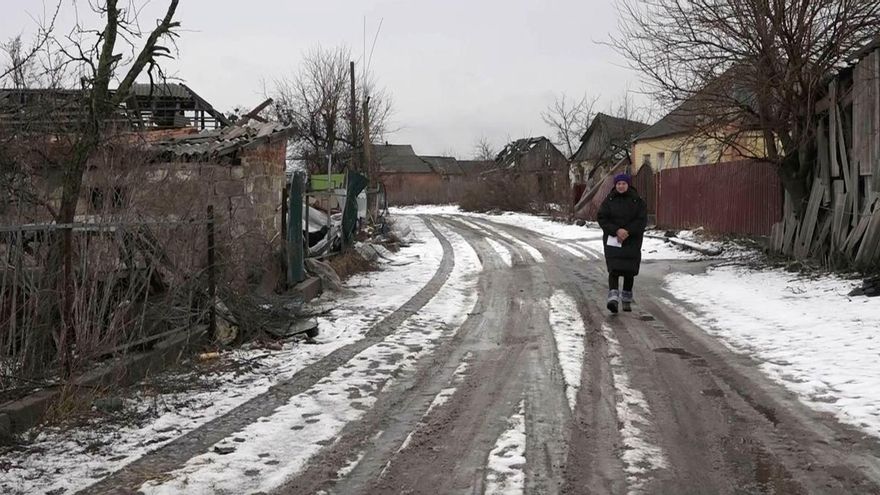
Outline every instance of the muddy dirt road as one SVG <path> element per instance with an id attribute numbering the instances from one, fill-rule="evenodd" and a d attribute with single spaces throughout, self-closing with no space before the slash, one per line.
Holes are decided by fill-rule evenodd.
<path id="1" fill-rule="evenodd" d="M 600 254 L 578 240 L 561 241 L 524 229 L 473 217 L 444 215 L 423 217 L 445 250 L 436 276 L 407 304 L 374 325 L 363 340 L 339 349 L 253 401 L 141 459 L 84 493 L 128 493 L 150 479 L 159 479 L 225 437 L 264 416 L 346 366 L 359 352 L 381 343 L 438 296 L 460 255 L 447 239 L 452 234 L 462 237 L 481 261 L 475 305 L 466 308 L 462 325 L 447 330 L 431 350 L 381 384 L 365 411 L 342 427 L 332 442 L 324 442 L 300 469 L 274 485 L 273 494 L 328 493 L 354 494 L 595 493 L 727 494 L 880 493 L 880 446 L 875 440 L 801 405 L 793 396 L 763 376 L 747 358 L 732 353 L 664 303 L 673 298 L 659 284 L 666 271 L 704 271 L 706 262 L 646 262 L 637 281 L 635 311 L 611 316 L 604 307 L 606 271 Z M 352 401 L 362 392 L 352 389 Z M 598 233 L 585 230 L 585 238 Z"/>

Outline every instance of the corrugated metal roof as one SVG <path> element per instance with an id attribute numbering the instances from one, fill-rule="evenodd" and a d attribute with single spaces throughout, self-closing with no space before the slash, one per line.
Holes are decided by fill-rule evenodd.
<path id="1" fill-rule="evenodd" d="M 207 158 L 228 155 L 242 148 L 262 140 L 285 137 L 292 129 L 278 123 L 262 123 L 254 121 L 248 121 L 245 125 L 228 127 L 218 130 L 206 131 L 199 133 L 150 143 L 150 150 L 163 155 L 169 155 L 177 157 L 202 157 Z"/>
<path id="2" fill-rule="evenodd" d="M 192 98 L 192 93 L 185 85 L 177 83 L 168 83 L 152 85 L 148 83 L 136 83 L 131 86 L 130 94 L 140 97 L 148 97 L 152 95 L 154 97 L 171 97 L 175 98 L 188 99 Z"/>

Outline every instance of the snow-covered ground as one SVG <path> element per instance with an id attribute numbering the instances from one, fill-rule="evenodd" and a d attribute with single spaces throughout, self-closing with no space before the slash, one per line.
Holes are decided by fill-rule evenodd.
<path id="1" fill-rule="evenodd" d="M 717 337 L 733 351 L 753 357 L 765 373 L 799 396 L 804 403 L 817 410 L 832 413 L 841 421 L 855 426 L 874 436 L 880 437 L 880 367 L 876 366 L 880 353 L 880 298 L 852 297 L 846 295 L 860 282 L 831 275 L 808 277 L 777 270 L 758 270 L 744 267 L 720 266 L 698 275 L 675 273 L 666 276 L 666 287 L 671 294 L 667 303 L 674 306 L 710 334 Z M 399 212 L 470 216 L 530 229 L 552 239 L 571 241 L 601 253 L 601 232 L 595 227 L 581 227 L 555 222 L 545 218 L 515 213 L 492 215 L 462 212 L 455 206 L 399 208 Z M 655 239 L 644 239 L 643 259 L 698 259 L 706 257 Z M 698 241 L 698 235 L 692 231 L 680 231 L 675 236 L 686 241 Z M 755 254 L 725 243 L 724 248 L 734 256 Z M 689 309 L 671 299 L 687 302 Z"/>
<path id="2" fill-rule="evenodd" d="M 273 413 L 218 442 L 213 449 L 189 460 L 186 465 L 160 480 L 147 482 L 140 489 L 147 494 L 179 494 L 247 493 L 273 490 L 301 470 L 305 463 L 324 446 L 333 442 L 345 425 L 360 418 L 374 405 L 378 395 L 401 372 L 409 369 L 423 357 L 429 355 L 443 337 L 456 332 L 476 303 L 476 284 L 481 265 L 475 252 L 460 235 L 438 226 L 455 250 L 455 265 L 449 279 L 434 298 L 381 342 L 364 350 L 347 364 L 332 372 L 309 390 L 291 398 L 289 402 Z M 217 453 L 217 449 L 234 449 L 228 453 Z"/>
<path id="3" fill-rule="evenodd" d="M 833 413 L 840 421 L 856 426 L 880 438 L 880 368 L 877 363 L 880 356 L 880 298 L 854 297 L 846 296 L 857 283 L 834 276 L 811 278 L 777 270 L 758 271 L 740 267 L 722 266 L 701 275 L 672 274 L 667 279 L 667 289 L 673 296 L 691 304 L 694 310 L 679 308 L 680 312 L 735 351 L 753 357 L 770 377 L 798 395 L 804 403 L 817 410 Z"/>
<path id="4" fill-rule="evenodd" d="M 549 318 L 554 337 L 559 362 L 562 369 L 566 390 L 566 394 L 571 410 L 575 410 L 577 394 L 581 381 L 581 376 L 584 359 L 584 343 L 587 330 L 577 308 L 577 302 L 564 291 L 555 291 L 550 299 Z"/>
<path id="5" fill-rule="evenodd" d="M 582 246 L 601 257 L 603 250 L 601 230 L 594 225 L 580 226 L 554 221 L 548 218 L 521 213 L 508 212 L 497 214 L 484 214 L 461 211 L 457 206 L 447 205 L 438 206 L 416 206 L 392 208 L 391 212 L 402 216 L 422 214 L 439 215 L 454 215 L 477 218 L 534 231 L 551 241 L 567 241 L 576 246 Z M 698 253 L 686 250 L 659 239 L 645 238 L 643 244 L 643 260 L 700 259 L 705 257 Z M 500 233 L 495 229 L 483 227 L 482 229 L 506 238 L 508 234 Z M 539 261 L 543 259 L 532 254 L 530 249 L 530 255 Z M 584 253 L 572 253 L 579 257 L 583 257 Z M 561 248 L 569 250 L 563 243 Z"/>
<path id="6" fill-rule="evenodd" d="M 318 319 L 320 332 L 316 346 L 287 342 L 280 352 L 260 349 L 236 351 L 223 359 L 243 363 L 259 362 L 260 366 L 249 372 L 233 371 L 216 373 L 198 378 L 209 391 L 194 393 L 190 391 L 139 397 L 128 404 L 134 415 L 148 418 L 130 426 L 107 426 L 96 420 L 88 425 L 71 429 L 43 429 L 32 444 L 0 456 L 0 465 L 8 466 L 0 479 L 0 492 L 12 494 L 42 493 L 62 489 L 69 493 L 85 488 L 99 479 L 266 391 L 274 384 L 286 379 L 338 348 L 359 340 L 375 321 L 392 312 L 414 295 L 434 275 L 442 257 L 442 248 L 438 242 L 426 242 L 434 237 L 420 219 L 403 216 L 398 219 L 398 229 L 409 227 L 412 244 L 395 255 L 395 263 L 386 264 L 382 270 L 352 277 L 346 286 L 352 290 L 348 294 L 323 297 L 314 302 L 315 307 L 332 303 L 340 306 Z"/>
<path id="7" fill-rule="evenodd" d="M 349 279 L 348 293 L 331 297 L 338 307 L 318 319 L 321 333 L 315 346 L 289 342 L 279 352 L 262 349 L 238 350 L 221 358 L 230 362 L 260 364 L 193 378 L 205 382 L 197 390 L 135 397 L 126 406 L 138 420 L 127 426 L 93 424 L 72 429 L 42 429 L 34 442 L 0 456 L 0 493 L 73 493 L 262 393 L 340 347 L 361 339 L 370 326 L 408 301 L 434 275 L 442 257 L 442 248 L 416 214 L 465 215 L 473 227 L 501 236 L 490 244 L 508 266 L 513 263 L 508 245 L 519 244 L 480 220 L 530 229 L 575 256 L 602 258 L 601 232 L 594 226 L 580 227 L 525 214 L 490 215 L 462 213 L 455 207 L 417 207 L 395 209 L 398 228 L 409 228 L 411 243 L 380 270 Z M 856 282 L 832 276 L 809 278 L 781 271 L 719 265 L 698 276 L 674 272 L 665 279 L 669 303 L 732 350 L 753 357 L 766 374 L 800 396 L 804 403 L 880 438 L 880 335 L 880 298 L 847 297 Z M 194 485 L 207 494 L 222 488 L 232 493 L 272 488 L 297 471 L 320 446 L 328 444 L 347 422 L 358 419 L 395 376 L 431 350 L 439 338 L 456 331 L 474 305 L 479 259 L 462 237 L 439 225 L 456 250 L 455 266 L 449 280 L 434 299 L 383 342 L 367 350 L 305 394 L 297 395 L 272 415 L 230 436 L 216 446 L 236 449 L 225 456 L 211 451 L 196 457 L 171 476 L 143 487 L 155 493 L 191 493 Z M 627 450 L 624 454 L 631 488 L 638 488 L 650 471 L 665 467 L 664 457 L 643 428 L 650 423 L 650 412 L 637 390 L 630 389 L 623 366 L 614 366 L 619 411 Z M 617 343 L 610 328 L 586 329 L 569 295 L 556 291 L 549 303 L 570 404 L 574 403 L 583 354 L 583 331 L 601 331 L 606 336 L 614 365 Z M 520 413 L 511 418 L 510 429 L 496 445 L 494 489 L 501 492 L 521 492 L 522 437 L 524 429 Z M 644 259 L 684 260 L 705 258 L 659 240 L 645 239 Z M 435 398 L 436 407 L 451 396 L 468 367 L 464 363 L 452 383 Z M 315 302 L 316 307 L 332 303 L 330 297 Z M 680 232 L 678 238 L 693 240 L 691 232 Z M 541 254 L 529 253 L 538 262 Z"/>
<path id="8" fill-rule="evenodd" d="M 603 322 L 601 331 L 607 343 L 607 352 L 611 367 L 616 396 L 615 400 L 618 421 L 623 447 L 620 454 L 627 475 L 628 493 L 641 493 L 644 485 L 654 472 L 668 467 L 666 456 L 661 447 L 655 444 L 651 439 L 654 427 L 650 408 L 642 392 L 632 387 L 621 355 L 620 344 L 611 327 Z"/>
<path id="9" fill-rule="evenodd" d="M 508 419 L 507 428 L 498 439 L 487 460 L 487 467 L 485 493 L 495 495 L 517 495 L 525 493 L 525 474 L 524 469 L 526 461 L 525 457 L 526 435 L 524 403 L 520 402 L 516 413 Z"/>

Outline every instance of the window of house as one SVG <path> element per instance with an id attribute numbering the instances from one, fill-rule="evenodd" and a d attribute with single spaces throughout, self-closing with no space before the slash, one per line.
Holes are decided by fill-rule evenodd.
<path id="1" fill-rule="evenodd" d="M 665 166 L 666 156 L 665 157 L 665 152 L 658 152 L 657 155 L 657 171 L 663 170 Z"/>
<path id="2" fill-rule="evenodd" d="M 649 154 L 644 154 L 643 156 L 642 165 L 651 165 L 651 155 Z"/>
<path id="3" fill-rule="evenodd" d="M 702 145 L 697 147 L 697 161 L 700 165 L 708 163 L 708 153 L 707 146 Z"/>
<path id="4" fill-rule="evenodd" d="M 670 167 L 675 168 L 680 167 L 681 154 L 680 150 L 677 150 L 672 152 Z"/>

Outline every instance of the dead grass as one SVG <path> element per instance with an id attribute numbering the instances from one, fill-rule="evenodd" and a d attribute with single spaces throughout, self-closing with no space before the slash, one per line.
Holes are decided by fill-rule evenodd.
<path id="1" fill-rule="evenodd" d="M 376 265 L 363 258 L 355 249 L 350 249 L 343 253 L 328 259 L 327 261 L 343 281 L 357 274 L 377 270 Z"/>
<path id="2" fill-rule="evenodd" d="M 96 400 L 111 396 L 111 389 L 107 387 L 83 387 L 72 385 L 64 385 L 59 392 L 59 394 L 46 411 L 42 419 L 43 424 L 65 428 L 79 424 L 96 415 L 92 408 Z"/>

